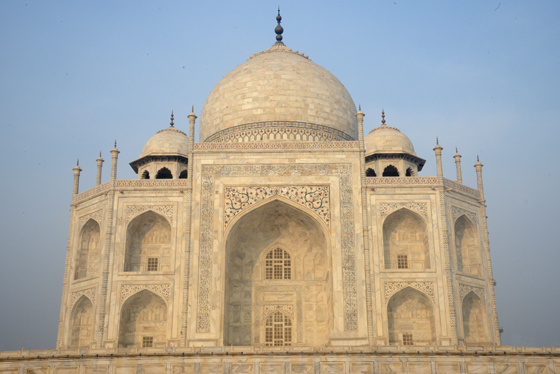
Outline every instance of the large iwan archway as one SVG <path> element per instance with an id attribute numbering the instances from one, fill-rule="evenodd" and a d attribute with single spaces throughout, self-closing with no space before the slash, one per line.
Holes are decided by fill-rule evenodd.
<path id="1" fill-rule="evenodd" d="M 284 336 L 284 345 L 324 346 L 328 340 L 330 326 L 332 295 L 330 267 L 330 253 L 324 227 L 312 215 L 305 212 L 300 208 L 282 200 L 271 200 L 241 216 L 233 225 L 227 236 L 226 247 L 226 259 L 224 311 L 224 345 L 252 345 L 261 346 L 279 344 L 278 335 L 274 335 L 272 344 L 267 334 L 267 323 L 269 315 L 282 315 L 282 322 L 290 332 L 289 340 Z"/>

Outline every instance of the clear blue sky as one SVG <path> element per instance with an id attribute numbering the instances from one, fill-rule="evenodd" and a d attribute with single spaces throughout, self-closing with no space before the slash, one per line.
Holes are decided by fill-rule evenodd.
<path id="1" fill-rule="evenodd" d="M 307 2 L 281 1 L 285 44 L 305 54 L 339 78 L 366 114 L 366 131 L 379 125 L 381 108 L 385 108 L 388 125 L 397 127 L 411 138 L 419 156 L 429 160 L 420 175 L 436 175 L 433 151 L 436 135 L 444 149 L 444 176 L 455 179 L 453 157 L 456 146 L 463 157 L 464 182 L 476 187 L 474 165 L 478 153 L 483 164 L 493 265 L 500 323 L 504 328 L 504 345 L 560 346 L 560 243 L 558 239 L 560 172 L 557 165 L 560 158 L 560 1 L 337 1 Z M 0 350 L 54 348 L 59 313 L 73 175 L 71 170 L 78 157 L 82 168 L 81 191 L 95 184 L 95 161 L 101 149 L 106 160 L 115 138 L 121 151 L 118 178 L 137 178 L 128 164 L 140 154 L 143 144 L 158 130 L 168 126 L 170 112 L 174 109 L 177 127 L 186 131 L 191 104 L 198 114 L 212 87 L 229 71 L 273 43 L 277 1 L 4 1 L 0 2 L 0 155 L 3 161 L 0 190 Z M 109 166 L 107 162 L 103 180 L 108 180 Z"/>

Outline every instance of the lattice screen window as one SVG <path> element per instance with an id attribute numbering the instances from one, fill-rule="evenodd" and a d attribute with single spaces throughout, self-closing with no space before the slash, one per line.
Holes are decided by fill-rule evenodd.
<path id="1" fill-rule="evenodd" d="M 158 258 L 148 258 L 147 272 L 148 271 L 158 271 Z"/>
<path id="2" fill-rule="evenodd" d="M 413 335 L 409 333 L 404 333 L 403 336 L 403 345 L 413 345 Z"/>
<path id="3" fill-rule="evenodd" d="M 292 346 L 292 322 L 290 317 L 280 312 L 276 312 L 268 316 L 265 327 L 265 346 Z"/>
<path id="4" fill-rule="evenodd" d="M 142 342 L 142 347 L 145 348 L 149 347 L 153 347 L 153 337 L 151 336 L 144 336 Z"/>
<path id="5" fill-rule="evenodd" d="M 267 255 L 265 259 L 265 279 L 275 279 L 273 280 L 291 279 L 291 259 L 289 254 L 284 250 L 280 248 L 277 248 L 270 251 Z"/>
<path id="6" fill-rule="evenodd" d="M 397 258 L 397 268 L 400 269 L 407 269 L 409 268 L 408 261 L 408 255 L 398 255 Z"/>

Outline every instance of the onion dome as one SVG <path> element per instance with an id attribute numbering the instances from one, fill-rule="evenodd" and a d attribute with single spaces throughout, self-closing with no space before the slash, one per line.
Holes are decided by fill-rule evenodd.
<path id="1" fill-rule="evenodd" d="M 349 93 L 340 81 L 331 73 L 311 60 L 302 53 L 290 49 L 281 41 L 283 29 L 280 25 L 281 16 L 277 17 L 278 24 L 275 30 L 277 42 L 266 51 L 255 54 L 220 80 L 209 95 L 202 110 L 200 124 L 200 141 L 226 141 L 313 140 L 356 140 L 358 136 L 358 127 L 355 115 L 356 107 Z"/>

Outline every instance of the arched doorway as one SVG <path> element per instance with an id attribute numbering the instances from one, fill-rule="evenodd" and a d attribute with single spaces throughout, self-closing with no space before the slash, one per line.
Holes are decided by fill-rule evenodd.
<path id="1" fill-rule="evenodd" d="M 323 346 L 328 339 L 332 313 L 331 308 L 330 264 L 327 238 L 321 225 L 317 220 L 299 208 L 281 200 L 273 200 L 248 212 L 236 221 L 227 235 L 226 248 L 226 262 L 224 312 L 224 345 L 270 345 L 266 335 L 268 316 L 278 312 L 290 320 L 282 320 L 291 331 L 289 345 Z"/>
<path id="2" fill-rule="evenodd" d="M 166 342 L 167 324 L 167 306 L 164 300 L 159 296 L 147 290 L 144 290 L 128 298 L 122 306 L 121 313 L 119 335 L 119 347 L 134 347 L 145 348 L 159 346 L 165 346 Z"/>
<path id="3" fill-rule="evenodd" d="M 390 299 L 387 308 L 389 332 L 389 344 L 394 345 L 427 345 L 434 344 L 436 335 L 434 315 L 432 302 L 426 295 L 415 289 L 408 287 L 393 295 Z"/>

